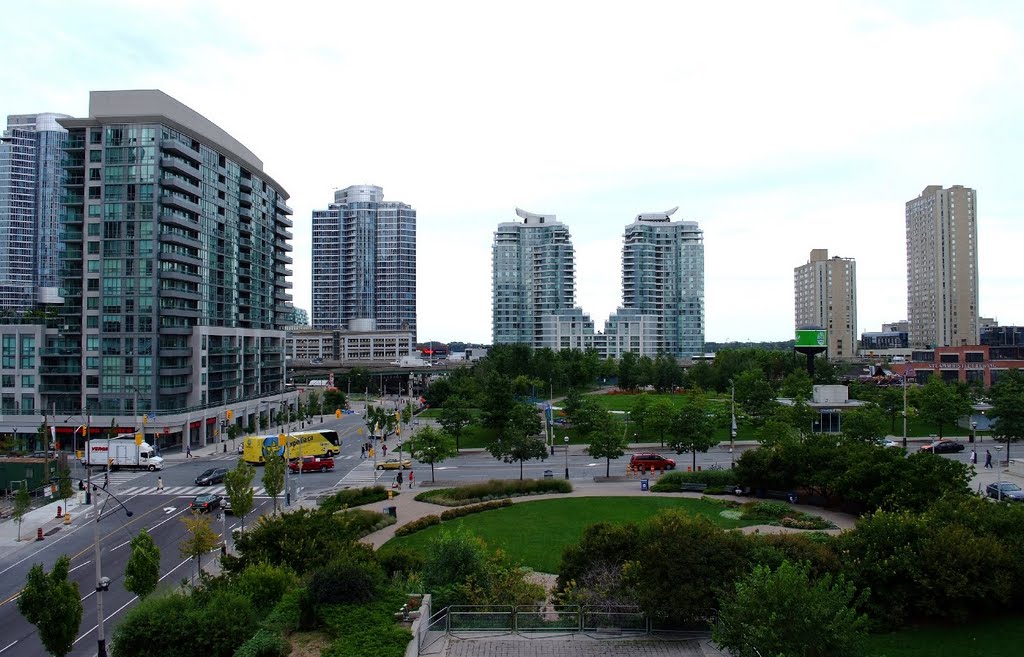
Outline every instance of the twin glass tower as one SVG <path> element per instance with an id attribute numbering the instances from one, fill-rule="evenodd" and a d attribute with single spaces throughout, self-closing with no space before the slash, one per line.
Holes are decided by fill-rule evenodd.
<path id="1" fill-rule="evenodd" d="M 575 281 L 574 252 L 568 227 L 553 216 L 516 210 L 522 222 L 499 223 L 492 249 L 492 336 L 494 344 L 525 343 L 537 348 L 595 348 L 602 356 L 617 357 L 626 351 L 654 357 L 663 353 L 676 357 L 691 357 L 704 353 L 704 263 L 703 234 L 696 222 L 670 220 L 677 207 L 664 212 L 640 214 L 625 228 L 621 258 L 622 274 L 622 306 L 606 321 L 604 333 L 595 333 L 593 323 L 581 309 L 575 307 Z"/>

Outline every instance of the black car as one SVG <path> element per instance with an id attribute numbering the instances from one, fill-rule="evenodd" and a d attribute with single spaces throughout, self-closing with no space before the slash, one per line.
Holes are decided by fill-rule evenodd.
<path id="1" fill-rule="evenodd" d="M 932 454 L 945 453 L 962 452 L 965 448 L 963 444 L 949 439 L 941 439 L 920 447 L 918 451 L 934 453 Z"/>
<path id="2" fill-rule="evenodd" d="M 212 468 L 205 471 L 195 479 L 195 483 L 200 486 L 207 485 L 211 485 L 223 482 L 227 472 L 227 468 Z"/>
<path id="3" fill-rule="evenodd" d="M 1018 484 L 1010 482 L 995 482 L 990 484 L 986 488 L 986 495 L 991 498 L 1009 501 L 1024 502 L 1024 492 Z"/>
<path id="4" fill-rule="evenodd" d="M 203 494 L 198 496 L 192 501 L 190 506 L 193 512 L 197 513 L 210 512 L 220 507 L 222 503 L 222 497 L 212 494 Z"/>

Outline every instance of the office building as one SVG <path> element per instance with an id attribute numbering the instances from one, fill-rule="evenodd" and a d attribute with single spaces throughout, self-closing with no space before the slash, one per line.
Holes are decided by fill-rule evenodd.
<path id="1" fill-rule="evenodd" d="M 415 341 L 411 331 L 347 330 L 328 330 L 305 327 L 290 330 L 287 335 L 286 354 L 295 361 L 329 361 L 345 363 L 362 362 L 379 364 L 396 362 L 414 355 Z"/>
<path id="2" fill-rule="evenodd" d="M 794 268 L 795 327 L 816 326 L 826 328 L 828 337 L 826 356 L 831 359 L 853 359 L 857 353 L 857 315 L 856 264 L 854 259 L 835 256 L 829 259 L 827 249 L 812 249 L 808 263 Z"/>
<path id="3" fill-rule="evenodd" d="M 557 220 L 555 215 L 534 214 L 517 208 L 516 213 L 523 221 L 500 223 L 494 235 L 492 250 L 492 344 L 524 343 L 539 348 L 544 342 L 544 316 L 573 308 L 575 296 L 575 271 L 574 252 L 568 227 Z"/>
<path id="4" fill-rule="evenodd" d="M 633 311 L 630 316 L 653 316 L 657 318 L 656 340 L 643 355 L 654 356 L 664 353 L 677 357 L 690 357 L 702 355 L 704 351 L 704 258 L 703 234 L 695 221 L 670 221 L 676 208 L 663 212 L 641 214 L 625 229 L 622 257 L 623 310 Z"/>
<path id="5" fill-rule="evenodd" d="M 19 314 L 43 304 L 59 303 L 59 249 L 61 165 L 67 130 L 56 121 L 68 117 L 62 114 L 42 113 L 8 116 L 7 128 L 0 140 L 0 310 Z"/>
<path id="6" fill-rule="evenodd" d="M 335 192 L 334 201 L 327 209 L 314 211 L 312 215 L 312 281 L 313 285 L 312 326 L 319 329 L 352 328 L 388 331 L 416 331 L 416 212 L 409 204 L 383 200 L 383 188 L 370 185 L 355 185 Z M 358 328 L 352 323 L 360 319 Z"/>
<path id="7" fill-rule="evenodd" d="M 116 426 L 153 431 L 162 446 L 179 443 L 185 438 L 200 446 L 222 434 L 227 409 L 240 426 L 252 424 L 256 414 L 295 404 L 295 393 L 285 391 L 284 324 L 289 301 L 292 225 L 285 189 L 263 170 L 263 163 L 251 151 L 203 116 L 158 90 L 91 92 L 88 117 L 57 119 L 66 130 L 61 216 L 60 311 L 40 335 L 17 334 L 19 362 L 32 360 L 39 371 L 33 407 L 52 412 L 64 432 L 91 420 L 92 431 Z M 8 327 L 2 327 L 5 353 L 8 345 Z"/>
<path id="8" fill-rule="evenodd" d="M 907 276 L 909 337 L 913 347 L 930 347 L 976 345 L 979 337 L 977 224 L 976 219 L 976 190 L 957 185 L 949 188 L 933 185 L 925 188 L 919 196 L 906 203 Z"/>

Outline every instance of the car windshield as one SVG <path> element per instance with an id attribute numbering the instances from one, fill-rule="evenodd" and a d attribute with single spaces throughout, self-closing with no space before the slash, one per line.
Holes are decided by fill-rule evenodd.
<path id="1" fill-rule="evenodd" d="M 201 477 L 206 477 L 212 475 L 215 471 L 211 469 L 206 471 L 199 475 Z"/>

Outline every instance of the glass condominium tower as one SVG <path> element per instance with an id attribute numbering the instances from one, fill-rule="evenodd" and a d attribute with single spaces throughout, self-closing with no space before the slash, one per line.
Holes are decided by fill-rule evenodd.
<path id="1" fill-rule="evenodd" d="M 33 308 L 38 303 L 58 303 L 60 255 L 59 227 L 61 179 L 61 165 L 67 130 L 56 121 L 61 118 L 70 118 L 63 114 L 41 113 L 8 116 L 7 128 L 0 140 L 0 310 L 18 312 Z"/>
<path id="2" fill-rule="evenodd" d="M 494 235 L 492 250 L 492 344 L 524 343 L 539 349 L 543 344 L 544 329 L 543 318 L 574 306 L 575 293 L 574 252 L 568 227 L 557 220 L 555 216 L 531 213 L 517 208 L 515 213 L 524 221 L 500 223 Z"/>
<path id="3" fill-rule="evenodd" d="M 64 413 L 132 416 L 141 412 L 180 413 L 282 393 L 284 380 L 283 329 L 289 302 L 292 226 L 286 191 L 263 170 L 263 162 L 229 134 L 193 110 L 158 90 L 91 92 L 88 117 L 58 120 L 67 129 L 61 214 L 61 293 L 64 299 L 56 332 L 47 330 L 40 368 L 42 406 Z"/>
<path id="4" fill-rule="evenodd" d="M 312 269 L 313 283 L 312 315 L 314 329 L 346 329 L 354 321 L 363 328 L 371 327 L 382 331 L 405 330 L 416 332 L 416 210 L 406 203 L 384 200 L 381 186 L 355 185 L 335 192 L 334 202 L 325 210 L 313 211 Z"/>
<path id="5" fill-rule="evenodd" d="M 678 208 L 663 212 L 641 214 L 625 228 L 622 261 L 623 308 L 656 318 L 654 347 L 657 353 L 664 353 L 677 357 L 691 357 L 704 354 L 704 258 L 703 235 L 696 221 L 671 221 L 670 217 Z"/>

